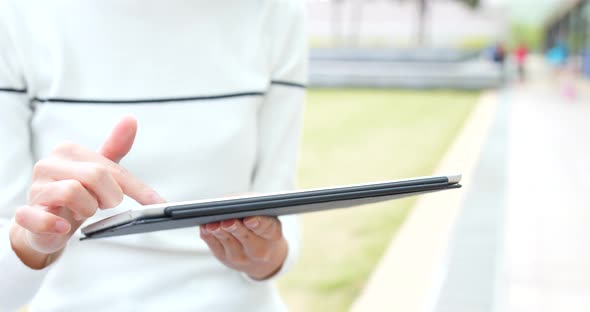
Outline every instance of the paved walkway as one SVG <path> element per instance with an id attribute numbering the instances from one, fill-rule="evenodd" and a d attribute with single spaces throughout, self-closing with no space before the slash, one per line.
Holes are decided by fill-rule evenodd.
<path id="1" fill-rule="evenodd" d="M 434 301 L 429 310 L 440 312 L 464 312 L 493 311 L 496 303 L 497 273 L 501 264 L 504 209 L 506 202 L 507 164 L 507 149 L 509 134 L 509 96 L 507 90 L 499 90 L 496 97 L 497 105 L 496 114 L 492 128 L 489 133 L 472 180 L 473 185 L 468 192 L 462 206 L 460 214 L 455 223 L 453 237 L 449 242 L 444 265 L 445 273 L 442 284 L 432 290 Z"/>
<path id="2" fill-rule="evenodd" d="M 509 178 L 504 242 L 506 254 L 504 268 L 501 272 L 501 307 L 503 311 L 590 311 L 590 178 L 590 95 L 589 82 L 582 83 L 578 89 L 578 97 L 574 102 L 565 98 L 560 94 L 560 82 L 553 79 L 541 79 L 525 87 L 514 89 L 511 104 L 511 138 L 508 149 L 510 180 Z"/>
<path id="3" fill-rule="evenodd" d="M 408 227 L 414 226 L 411 232 L 405 226 L 395 240 L 362 295 L 353 308 L 354 311 L 470 311 L 515 311 L 590 311 L 590 181 L 587 177 L 590 172 L 590 82 L 581 82 L 577 90 L 577 99 L 571 100 L 563 96 L 561 90 L 562 81 L 552 78 L 539 62 L 533 62 L 535 79 L 524 85 L 516 85 L 498 93 L 492 127 L 479 147 L 481 152 L 474 170 L 468 162 L 464 165 L 468 176 L 464 198 L 458 203 L 456 219 L 453 209 L 445 206 L 444 201 L 439 203 L 450 216 L 437 216 L 441 223 L 449 223 L 451 235 L 435 227 L 415 227 L 416 224 L 428 225 L 429 214 L 416 210 L 408 220 Z M 419 250 L 431 248 L 431 252 L 413 253 L 411 246 Z M 416 257 L 412 263 L 412 256 L 429 256 L 429 262 Z M 433 261 L 438 261 L 438 270 L 433 268 Z M 414 277 L 421 281 L 417 287 Z M 439 244 L 444 245 L 442 253 Z"/>

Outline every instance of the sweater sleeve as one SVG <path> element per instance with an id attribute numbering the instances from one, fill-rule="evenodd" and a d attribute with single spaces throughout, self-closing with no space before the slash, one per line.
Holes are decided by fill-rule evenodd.
<path id="1" fill-rule="evenodd" d="M 30 180 L 31 171 L 33 160 L 31 149 L 31 136 L 29 124 L 33 113 L 30 108 L 24 80 L 21 76 L 16 54 L 6 28 L 0 15 L 0 141 L 3 147 L 0 156 L 0 311 L 14 311 L 29 301 L 37 291 L 46 273 L 46 270 L 36 271 L 25 266 L 15 254 L 12 249 L 8 235 L 15 209 L 26 202 L 26 194 Z"/>
<path id="2" fill-rule="evenodd" d="M 296 172 L 296 165 L 298 156 L 307 71 L 307 48 L 304 21 L 304 8 L 301 1 L 283 1 L 279 4 L 285 6 L 281 10 L 282 14 L 278 14 L 279 19 L 272 39 L 274 48 L 270 59 L 271 63 L 271 82 L 264 101 L 259 110 L 258 151 L 257 165 L 253 177 L 253 191 L 258 193 L 283 191 L 295 188 Z M 298 257 L 300 246 L 300 227 L 296 216 L 285 216 L 280 218 L 283 228 L 283 232 L 289 246 L 288 256 L 283 266 L 276 276 L 288 270 Z"/>

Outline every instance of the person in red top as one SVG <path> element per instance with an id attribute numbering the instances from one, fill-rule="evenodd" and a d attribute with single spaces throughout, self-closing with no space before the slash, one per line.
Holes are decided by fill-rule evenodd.
<path id="1" fill-rule="evenodd" d="M 515 51 L 515 58 L 517 65 L 518 70 L 518 74 L 520 81 L 524 81 L 525 77 L 525 67 L 526 59 L 528 54 L 528 50 L 525 44 L 521 43 Z"/>

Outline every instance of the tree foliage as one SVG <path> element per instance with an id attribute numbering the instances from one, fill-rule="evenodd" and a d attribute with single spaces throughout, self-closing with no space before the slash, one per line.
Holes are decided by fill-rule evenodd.
<path id="1" fill-rule="evenodd" d="M 459 1 L 464 3 L 469 6 L 469 7 L 474 8 L 478 7 L 480 4 L 480 0 L 459 0 Z"/>

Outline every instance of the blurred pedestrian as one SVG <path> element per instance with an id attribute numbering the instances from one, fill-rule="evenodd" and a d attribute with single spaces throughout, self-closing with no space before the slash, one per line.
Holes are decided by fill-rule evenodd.
<path id="1" fill-rule="evenodd" d="M 520 82 L 524 82 L 526 75 L 526 61 L 528 53 L 528 49 L 525 43 L 520 43 L 518 47 L 516 49 L 514 53 L 515 59 L 517 66 L 518 75 Z"/>
<path id="2" fill-rule="evenodd" d="M 550 48 L 546 54 L 547 61 L 553 68 L 554 72 L 554 76 L 558 81 L 559 93 L 565 98 L 571 101 L 575 100 L 577 96 L 577 91 L 575 81 L 575 71 L 574 67 L 568 65 L 568 61 L 569 53 L 567 45 L 564 42 L 558 41 L 554 46 Z"/>
<path id="3" fill-rule="evenodd" d="M 568 56 L 568 49 L 565 44 L 561 42 L 557 42 L 554 46 L 550 48 L 546 54 L 546 58 L 549 63 L 552 67 L 558 71 L 564 68 L 567 62 Z"/>
<path id="4" fill-rule="evenodd" d="M 503 43 L 499 42 L 494 46 L 492 56 L 493 61 L 497 64 L 497 65 L 499 69 L 501 77 L 502 83 L 504 83 L 505 79 L 505 65 L 506 51 L 504 46 Z"/>

